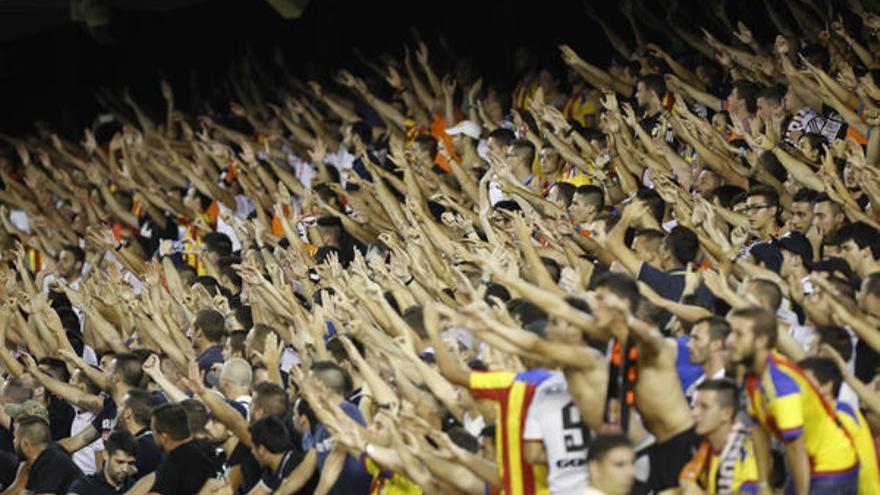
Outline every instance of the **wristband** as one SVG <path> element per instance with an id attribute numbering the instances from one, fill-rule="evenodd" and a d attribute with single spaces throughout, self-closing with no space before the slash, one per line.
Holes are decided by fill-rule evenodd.
<path id="1" fill-rule="evenodd" d="M 411 275 L 410 279 L 404 283 L 404 285 L 409 286 L 414 280 L 414 276 Z"/>

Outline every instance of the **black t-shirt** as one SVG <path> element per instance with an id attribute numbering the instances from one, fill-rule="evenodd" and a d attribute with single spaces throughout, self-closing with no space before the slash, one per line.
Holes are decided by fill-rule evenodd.
<path id="1" fill-rule="evenodd" d="M 61 447 L 56 444 L 52 444 L 43 451 L 38 457 L 31 468 L 26 487 L 32 493 L 54 493 L 60 495 L 66 495 L 68 489 L 73 482 L 83 477 L 83 473 L 75 464 L 68 453 Z"/>
<path id="2" fill-rule="evenodd" d="M 49 414 L 51 437 L 54 442 L 71 436 L 71 426 L 75 416 L 75 412 L 72 406 L 65 401 L 53 395 L 49 395 L 49 400 L 47 409 Z"/>
<path id="3" fill-rule="evenodd" d="M 263 470 L 249 448 L 241 442 L 238 442 L 229 459 L 229 466 L 239 466 L 242 477 L 242 481 L 239 489 L 239 493 L 247 493 L 260 481 Z"/>
<path id="4" fill-rule="evenodd" d="M 300 449 L 293 449 L 286 452 L 277 470 L 273 471 L 269 470 L 265 470 L 259 482 L 261 486 L 269 492 L 273 492 L 279 488 L 283 483 L 286 477 L 290 475 L 299 465 L 303 460 L 305 456 Z M 317 485 L 318 478 L 316 470 L 309 482 L 303 488 L 296 493 L 300 494 L 304 494 L 313 492 Z"/>
<path id="5" fill-rule="evenodd" d="M 107 482 L 103 471 L 100 471 L 84 477 L 73 483 L 70 488 L 68 493 L 79 495 L 120 495 L 125 493 L 133 486 L 134 482 L 132 479 L 128 479 L 118 490 L 114 488 Z"/>
<path id="6" fill-rule="evenodd" d="M 139 480 L 144 476 L 157 470 L 164 456 L 164 454 L 161 449 L 156 443 L 151 431 L 147 429 L 139 431 L 136 437 L 138 451 L 135 464 L 137 468 L 137 472 L 134 476 L 134 480 Z"/>
<path id="7" fill-rule="evenodd" d="M 98 432 L 101 438 L 104 439 L 112 432 L 115 426 L 117 414 L 117 406 L 113 399 L 108 396 L 105 397 L 102 409 L 95 417 L 91 424 Z"/>
<path id="8" fill-rule="evenodd" d="M 16 455 L 10 452 L 0 451 L 0 490 L 3 490 L 13 483 L 15 479 L 19 465 L 18 459 Z"/>
<path id="9" fill-rule="evenodd" d="M 191 495 L 196 493 L 200 490 L 207 480 L 217 475 L 215 464 L 203 447 L 195 442 L 191 441 L 179 446 L 165 456 L 158 469 L 153 487 L 150 491 L 164 495 Z"/>

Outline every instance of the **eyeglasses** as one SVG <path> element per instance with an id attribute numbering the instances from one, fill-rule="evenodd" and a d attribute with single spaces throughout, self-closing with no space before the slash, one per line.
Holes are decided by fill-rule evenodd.
<path id="1" fill-rule="evenodd" d="M 766 208 L 772 207 L 774 205 L 766 204 L 759 205 L 751 205 L 743 207 L 739 210 L 740 213 L 747 214 Z"/>

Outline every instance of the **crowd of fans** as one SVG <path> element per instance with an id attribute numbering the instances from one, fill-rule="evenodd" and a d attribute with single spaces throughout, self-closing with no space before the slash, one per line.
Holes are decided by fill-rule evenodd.
<path id="1" fill-rule="evenodd" d="M 432 494 L 579 495 L 772 493 L 858 495 L 880 494 L 876 447 L 880 430 L 880 261 L 880 167 L 880 17 L 852 0 L 846 6 L 788 0 L 764 4 L 773 32 L 754 32 L 712 2 L 700 12 L 624 0 L 621 10 L 636 46 L 588 7 L 585 22 L 602 29 L 619 56 L 601 68 L 565 45 L 545 69 L 525 49 L 516 51 L 519 79 L 508 84 L 486 80 L 462 57 L 447 65 L 425 43 L 340 71 L 324 82 L 296 80 L 279 57 L 273 70 L 247 63 L 229 82 L 229 111 L 205 107 L 190 116 L 176 109 L 173 88 L 161 83 L 166 113 L 158 119 L 126 92 L 101 92 L 105 115 L 76 143 L 42 128 L 30 138 L 5 138 L 11 152 L 1 159 L 0 363 L 0 483 L 4 494 Z M 663 34 L 647 43 L 645 26 Z"/>

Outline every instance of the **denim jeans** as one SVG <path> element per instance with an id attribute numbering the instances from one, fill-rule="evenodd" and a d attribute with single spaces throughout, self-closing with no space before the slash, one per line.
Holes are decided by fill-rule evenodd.
<path id="1" fill-rule="evenodd" d="M 858 472 L 841 480 L 840 478 L 823 480 L 811 480 L 810 486 L 809 495 L 856 495 L 858 484 Z M 794 487 L 791 479 L 789 479 L 785 487 L 785 494 L 790 495 L 794 494 Z"/>

